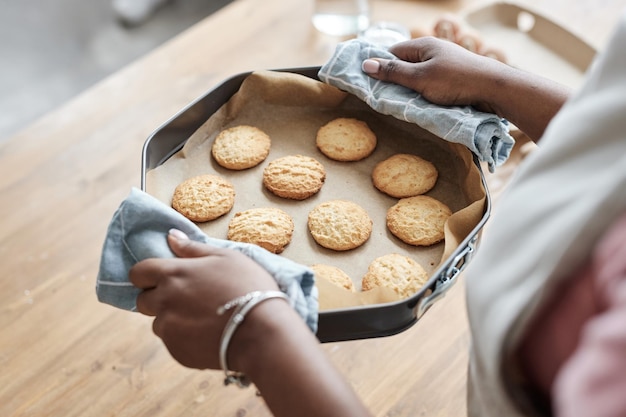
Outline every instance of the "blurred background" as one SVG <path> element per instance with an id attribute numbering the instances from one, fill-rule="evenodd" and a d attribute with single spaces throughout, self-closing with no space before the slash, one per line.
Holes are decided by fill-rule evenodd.
<path id="1" fill-rule="evenodd" d="M 232 0 L 171 0 L 166 2 L 143 23 L 136 25 L 124 24 L 114 12 L 111 0 L 0 0 L 0 141 L 16 133 L 47 112 L 55 108 L 127 64 L 147 53 L 230 2 Z"/>

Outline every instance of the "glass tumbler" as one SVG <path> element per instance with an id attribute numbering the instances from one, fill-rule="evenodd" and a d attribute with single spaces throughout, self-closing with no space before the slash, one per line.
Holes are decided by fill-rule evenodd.
<path id="1" fill-rule="evenodd" d="M 356 35 L 368 28 L 370 20 L 368 0 L 314 0 L 314 12 L 312 20 L 314 27 L 321 32 L 329 35 L 341 37 Z"/>

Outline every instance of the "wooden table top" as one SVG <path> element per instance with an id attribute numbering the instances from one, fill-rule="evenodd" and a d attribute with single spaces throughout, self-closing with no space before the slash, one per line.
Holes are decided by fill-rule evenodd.
<path id="1" fill-rule="evenodd" d="M 331 54 L 337 40 L 317 33 L 310 23 L 312 0 L 237 0 L 127 67 L 109 77 L 0 144 L 0 345 L 0 415 L 5 416 L 264 416 L 271 415 L 254 391 L 222 386 L 221 372 L 189 370 L 175 362 L 151 329 L 151 319 L 98 303 L 94 289 L 103 239 L 112 214 L 133 186 L 139 186 L 142 145 L 150 133 L 183 107 L 229 76 L 248 70 L 322 65 Z M 324 344 L 326 351 L 376 416 L 461 416 L 465 414 L 465 378 L 469 339 L 462 280 L 414 326 L 400 335 L 385 338 Z M 581 35 L 595 46 L 602 46 L 626 1 L 583 1 L 549 0 L 527 3 Z M 411 27 L 428 27 L 444 12 L 463 12 L 482 3 L 474 0 L 372 1 L 374 20 L 393 20 Z"/>

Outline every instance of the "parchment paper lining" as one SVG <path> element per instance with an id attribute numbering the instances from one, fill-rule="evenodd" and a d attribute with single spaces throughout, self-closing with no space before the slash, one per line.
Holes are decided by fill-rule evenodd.
<path id="1" fill-rule="evenodd" d="M 431 275 L 481 220 L 486 196 L 479 171 L 473 162 L 471 153 L 463 146 L 447 142 L 414 125 L 375 112 L 360 100 L 331 86 L 298 74 L 267 71 L 260 71 L 247 76 L 238 92 L 190 137 L 182 149 L 161 165 L 146 174 L 146 191 L 165 203 L 170 204 L 175 187 L 188 177 L 209 173 L 221 175 L 234 183 L 236 195 L 233 210 L 219 219 L 199 225 L 204 232 L 213 237 L 225 239 L 229 221 L 236 212 L 255 207 L 271 206 L 280 208 L 293 216 L 295 227 L 292 241 L 281 255 L 303 264 L 326 263 L 340 268 L 350 275 L 359 292 L 354 295 L 345 290 L 319 283 L 321 310 L 394 301 L 398 299 L 394 292 L 387 290 L 360 292 L 360 282 L 371 260 L 388 253 L 400 253 L 418 261 Z M 454 213 L 446 224 L 446 241 L 429 247 L 416 247 L 405 244 L 390 234 L 386 226 L 386 210 L 398 201 L 380 192 L 372 185 L 371 174 L 374 165 L 396 153 L 413 153 L 431 161 L 440 172 L 436 186 L 426 194 L 445 202 Z M 367 210 L 373 221 L 372 236 L 363 246 L 346 252 L 337 252 L 320 247 L 311 237 L 307 227 L 307 215 L 319 203 L 332 199 L 347 199 L 355 202 Z M 282 156 L 300 154 L 314 157 L 324 165 L 327 173 L 326 182 L 319 193 L 304 201 L 289 200 L 274 196 L 262 186 L 262 171 L 268 163 Z M 354 117 L 366 121 L 378 138 L 377 148 L 368 158 L 357 162 L 335 162 L 326 157 L 315 147 L 315 135 L 320 126 L 337 117 Z M 255 125 L 270 135 L 272 142 L 269 157 L 258 166 L 242 171 L 233 171 L 218 166 L 211 156 L 211 147 L 215 137 L 222 129 L 239 124 Z"/>

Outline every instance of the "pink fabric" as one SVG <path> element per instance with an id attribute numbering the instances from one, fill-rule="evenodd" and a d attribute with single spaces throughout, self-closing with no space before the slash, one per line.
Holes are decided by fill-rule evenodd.
<path id="1" fill-rule="evenodd" d="M 520 352 L 522 361 L 531 380 L 545 393 L 551 396 L 555 415 L 559 417 L 615 417 L 626 416 L 626 215 L 623 215 L 605 234 L 596 247 L 586 266 L 572 278 L 560 293 L 560 298 L 545 311 L 526 337 Z"/>
<path id="2" fill-rule="evenodd" d="M 579 344 L 574 353 L 565 363 L 557 375 L 553 388 L 553 393 L 556 415 L 560 417 L 621 417 L 626 416 L 626 215 L 622 217 L 608 232 L 598 246 L 592 261 L 594 287 L 600 311 L 585 323 Z"/>

